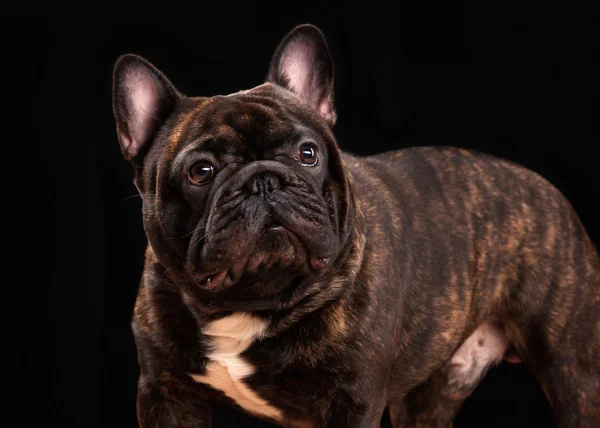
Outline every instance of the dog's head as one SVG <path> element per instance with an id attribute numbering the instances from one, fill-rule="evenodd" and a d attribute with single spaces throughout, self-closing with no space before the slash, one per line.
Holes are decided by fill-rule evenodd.
<path id="1" fill-rule="evenodd" d="M 336 120 L 333 92 L 333 65 L 323 34 L 315 26 L 303 25 L 292 30 L 280 43 L 272 59 L 266 83 L 251 89 L 224 96 L 188 97 L 179 93 L 163 74 L 142 58 L 131 55 L 122 56 L 115 65 L 113 105 L 122 152 L 134 167 L 134 181 L 143 199 L 143 221 L 151 249 L 159 263 L 204 295 L 216 300 L 244 302 L 280 302 L 295 295 L 301 284 L 312 281 L 334 265 L 348 238 L 352 225 L 352 207 L 347 178 L 331 128 Z"/>

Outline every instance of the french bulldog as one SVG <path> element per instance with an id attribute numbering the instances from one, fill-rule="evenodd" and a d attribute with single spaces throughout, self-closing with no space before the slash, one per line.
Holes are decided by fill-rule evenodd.
<path id="1" fill-rule="evenodd" d="M 143 199 L 142 220 L 148 240 L 144 269 L 132 320 L 140 370 L 136 413 L 141 427 L 211 427 L 213 403 L 225 403 L 271 423 L 287 427 L 377 427 L 386 408 L 394 427 L 451 426 L 454 415 L 491 366 L 504 359 L 522 362 L 541 384 L 560 427 L 599 427 L 600 423 L 600 262 L 597 252 L 570 203 L 553 185 L 536 173 L 507 160 L 455 147 L 415 147 L 362 158 L 339 150 L 333 130 L 336 118 L 333 63 L 322 31 L 311 25 L 300 25 L 287 34 L 276 49 L 264 84 L 225 96 L 193 97 L 183 96 L 158 69 L 136 55 L 121 56 L 114 67 L 113 106 L 121 152 L 132 165 L 134 181 Z"/>

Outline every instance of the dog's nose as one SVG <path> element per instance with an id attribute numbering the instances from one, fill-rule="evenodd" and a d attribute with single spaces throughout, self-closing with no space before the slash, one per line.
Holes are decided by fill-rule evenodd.
<path id="1" fill-rule="evenodd" d="M 264 173 L 260 174 L 257 174 L 253 176 L 248 180 L 247 184 L 247 188 L 250 193 L 264 197 L 274 191 L 280 188 L 280 181 L 278 177 L 274 174 L 270 173 Z"/>

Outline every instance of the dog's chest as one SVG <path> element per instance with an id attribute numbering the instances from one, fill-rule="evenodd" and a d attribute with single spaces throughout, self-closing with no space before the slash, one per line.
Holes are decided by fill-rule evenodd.
<path id="1" fill-rule="evenodd" d="M 268 323 L 246 313 L 235 313 L 229 316 L 213 322 L 203 328 L 203 332 L 209 339 L 209 350 L 208 357 L 210 361 L 206 366 L 206 371 L 202 374 L 189 374 L 195 381 L 209 385 L 213 388 L 219 390 L 232 399 L 241 407 L 251 413 L 268 417 L 282 421 L 282 412 L 260 397 L 243 381 L 248 376 L 255 372 L 255 368 L 240 356 L 252 343 L 263 335 Z"/>

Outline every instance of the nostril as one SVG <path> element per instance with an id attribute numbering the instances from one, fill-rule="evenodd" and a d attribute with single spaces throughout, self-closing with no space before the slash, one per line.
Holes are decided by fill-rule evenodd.
<path id="1" fill-rule="evenodd" d="M 248 189 L 251 194 L 258 194 L 262 193 L 262 185 L 261 181 L 258 176 L 254 176 L 248 181 L 247 186 Z"/>
<path id="2" fill-rule="evenodd" d="M 270 174 L 265 174 L 264 178 L 265 188 L 266 192 L 272 192 L 275 190 L 279 189 L 280 185 L 280 183 L 279 179 L 276 175 Z"/>
<path id="3" fill-rule="evenodd" d="M 280 182 L 277 176 L 273 174 L 267 173 L 252 176 L 248 182 L 246 187 L 251 194 L 257 194 L 263 196 L 276 190 L 280 188 Z"/>

